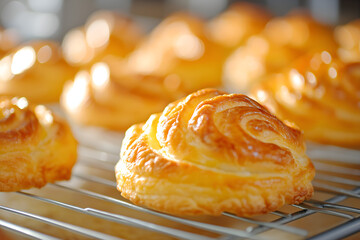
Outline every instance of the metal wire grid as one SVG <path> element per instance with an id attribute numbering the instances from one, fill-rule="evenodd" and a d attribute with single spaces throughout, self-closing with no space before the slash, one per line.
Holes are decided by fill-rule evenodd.
<path id="1" fill-rule="evenodd" d="M 96 239 L 117 239 L 138 238 L 147 239 L 151 236 L 155 239 L 165 239 L 170 238 L 195 240 L 206 239 L 217 239 L 221 240 L 242 239 L 338 239 L 360 232 L 360 152 L 340 149 L 320 149 L 316 146 L 308 150 L 317 170 L 317 174 L 314 182 L 315 196 L 310 200 L 298 205 L 287 206 L 280 210 L 267 215 L 254 218 L 245 218 L 226 213 L 219 217 L 183 218 L 161 213 L 134 205 L 123 199 L 115 189 L 116 185 L 114 179 L 113 168 L 118 159 L 118 155 L 90 147 L 82 146 L 79 149 L 79 160 L 73 172 L 72 181 L 50 184 L 42 190 L 21 191 L 16 193 L 2 193 L 0 199 L 0 227 L 7 232 L 11 232 L 18 236 L 33 239 L 85 238 Z M 118 226 L 127 226 L 131 229 L 128 235 L 119 234 L 102 228 L 86 225 L 89 216 L 94 217 L 103 222 L 98 226 L 106 226 L 110 224 Z M 56 206 L 58 210 L 54 213 L 33 213 L 39 202 L 48 205 Z M 111 205 L 113 207 L 104 210 L 99 207 L 91 207 L 90 199 L 96 199 L 103 206 Z M 72 213 L 62 220 L 56 220 L 57 212 L 69 209 Z M 85 226 L 70 221 L 75 212 L 79 213 Z M 61 197 L 67 193 L 71 198 L 82 199 L 78 202 L 70 203 Z M 30 201 L 37 202 L 34 206 L 19 207 L 18 202 L 26 203 Z M 117 207 L 129 209 L 133 212 L 115 211 Z M 28 223 L 32 226 L 42 222 L 41 227 L 33 228 L 28 226 L 24 222 Z M 59 231 L 49 230 L 42 224 L 55 227 Z M 11 215 L 16 215 L 24 220 L 14 220 Z M 48 195 L 42 196 L 50 188 L 54 189 Z M 134 232 L 144 232 L 144 234 L 137 237 Z M 153 237 L 148 231 L 156 233 Z M 62 235 L 68 231 L 71 235 Z M 104 190 L 108 187 L 112 192 Z M 13 195 L 9 200 L 9 194 Z"/>

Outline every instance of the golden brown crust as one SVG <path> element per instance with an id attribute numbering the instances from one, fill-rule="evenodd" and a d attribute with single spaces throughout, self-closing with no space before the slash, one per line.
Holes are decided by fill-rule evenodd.
<path id="1" fill-rule="evenodd" d="M 190 14 L 181 12 L 172 15 L 164 19 L 136 49 L 129 57 L 129 67 L 138 73 L 165 76 L 171 74 L 176 74 L 182 79 L 183 85 L 188 93 L 208 86 L 214 87 L 221 85 L 221 78 L 222 64 L 225 57 L 225 53 L 221 51 L 221 47 L 209 39 L 206 34 L 206 30 L 205 21 Z"/>
<path id="2" fill-rule="evenodd" d="M 318 142 L 338 145 L 350 147 L 360 147 L 360 86 L 359 82 L 360 76 L 360 63 L 350 64 L 345 64 L 334 55 L 332 55 L 328 52 L 324 51 L 318 53 L 305 55 L 290 67 L 278 74 L 275 74 L 256 86 L 252 89 L 252 94 L 258 101 L 266 106 L 281 119 L 295 122 L 304 132 L 306 138 Z"/>
<path id="3" fill-rule="evenodd" d="M 275 210 L 287 203 L 298 203 L 310 197 L 313 191 L 311 181 L 314 175 L 314 167 L 305 154 L 305 148 L 300 131 L 287 126 L 254 101 L 244 95 L 228 94 L 212 89 L 206 89 L 194 93 L 183 99 L 171 104 L 161 113 L 152 115 L 146 123 L 132 126 L 126 133 L 121 150 L 121 158 L 116 167 L 117 187 L 121 194 L 135 203 L 159 210 L 175 214 L 205 214 L 218 215 L 225 211 L 245 216 L 270 212 Z"/>
<path id="4" fill-rule="evenodd" d="M 61 180 L 69 180 L 72 168 L 75 163 L 77 156 L 76 152 L 77 144 L 68 125 L 50 112 L 47 108 L 41 105 L 36 106 L 29 104 L 25 98 L 16 98 L 0 97 L 0 191 L 16 191 L 33 187 L 43 187 L 46 183 Z"/>
<path id="5" fill-rule="evenodd" d="M 347 24 L 340 26 L 336 27 L 334 32 L 335 38 L 339 45 L 338 53 L 342 60 L 346 62 L 360 62 L 360 48 L 359 44 L 360 40 L 360 19 L 357 19 Z"/>
<path id="6" fill-rule="evenodd" d="M 236 47 L 245 44 L 246 40 L 250 37 L 261 32 L 271 17 L 271 15 L 266 9 L 254 4 L 244 2 L 232 4 L 228 9 L 215 18 L 210 21 L 208 25 L 208 29 L 210 37 L 216 42 L 223 46 L 232 50 Z"/>
<path id="7" fill-rule="evenodd" d="M 77 66 L 91 65 L 98 61 L 102 61 L 105 57 L 110 56 L 120 58 L 125 58 L 137 45 L 141 41 L 143 36 L 139 26 L 134 21 L 129 18 L 112 11 L 103 11 L 97 11 L 88 18 L 84 26 L 70 30 L 65 36 L 62 45 L 65 59 L 72 65 Z"/>
<path id="8" fill-rule="evenodd" d="M 69 82 L 64 89 L 61 100 L 61 105 L 74 122 L 84 125 L 93 125 L 115 130 L 125 130 L 133 124 L 143 122 L 153 113 L 161 111 L 168 103 L 184 95 L 181 84 L 181 80 L 176 76 L 172 75 L 164 77 L 149 76 L 131 73 L 126 71 L 125 67 L 119 62 L 110 61 L 106 62 L 100 62 L 93 65 L 90 71 L 80 71 L 76 76 L 74 82 Z"/>
<path id="9" fill-rule="evenodd" d="M 45 103 L 58 101 L 63 88 L 64 83 L 72 78 L 75 70 L 67 64 L 62 57 L 58 44 L 50 41 L 35 41 L 21 46 L 13 50 L 0 60 L 0 67 L 1 71 L 0 78 L 0 95 L 11 96 L 23 96 L 36 103 Z"/>
<path id="10" fill-rule="evenodd" d="M 323 24 L 317 21 L 312 17 L 310 13 L 306 12 L 298 11 L 293 11 L 283 17 L 278 17 L 273 19 L 269 22 L 264 30 L 264 33 L 269 40 L 274 43 L 304 51 L 308 51 L 331 50 L 335 49 L 337 45 L 333 36 L 333 31 L 332 27 Z"/>
<path id="11" fill-rule="evenodd" d="M 317 22 L 307 14 L 301 13 L 291 13 L 286 16 L 275 18 L 269 21 L 264 29 L 260 34 L 250 37 L 246 44 L 240 47 L 233 52 L 226 61 L 224 67 L 224 82 L 226 89 L 230 89 L 237 92 L 246 93 L 251 89 L 252 85 L 261 80 L 269 74 L 279 71 L 288 65 L 298 57 L 308 52 L 323 50 L 335 50 L 336 46 L 331 28 Z"/>

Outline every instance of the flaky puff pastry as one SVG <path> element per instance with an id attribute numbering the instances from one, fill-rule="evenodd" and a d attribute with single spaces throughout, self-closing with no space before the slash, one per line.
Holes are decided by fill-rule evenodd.
<path id="1" fill-rule="evenodd" d="M 219 45 L 207 38 L 205 21 L 191 14 L 182 12 L 176 13 L 164 19 L 136 49 L 129 57 L 129 68 L 136 72 L 143 74 L 159 75 L 163 76 L 171 74 L 176 74 L 181 78 L 185 89 L 189 93 L 202 88 L 218 86 L 221 84 L 221 79 L 222 65 L 225 58 L 225 53 Z"/>
<path id="2" fill-rule="evenodd" d="M 62 56 L 60 48 L 57 43 L 50 41 L 35 41 L 21 46 L 13 50 L 0 60 L 0 95 L 15 96 L 23 96 L 36 103 L 45 103 L 56 102 L 58 101 L 63 88 L 64 83 L 68 80 L 72 79 L 75 73 L 75 70 L 65 62 Z"/>
<path id="3" fill-rule="evenodd" d="M 112 11 L 106 11 L 102 10 L 94 13 L 88 18 L 84 26 L 70 30 L 65 36 L 62 45 L 64 56 L 67 61 L 72 65 L 77 66 L 91 65 L 107 57 L 124 58 L 139 44 L 143 37 L 142 31 L 138 25 L 131 19 L 127 17 Z"/>
<path id="4" fill-rule="evenodd" d="M 19 98 L 0 97 L 0 191 L 16 191 L 36 187 L 40 188 L 47 183 L 62 180 L 68 180 L 71 175 L 72 168 L 75 163 L 77 156 L 77 143 L 73 136 L 69 127 L 66 123 L 55 115 L 43 105 L 33 105 L 28 103 L 27 99 L 23 97 Z"/>
<path id="5" fill-rule="evenodd" d="M 68 82 L 65 87 L 60 101 L 68 116 L 75 122 L 82 125 L 96 126 L 114 130 L 124 131 L 132 125 L 138 123 L 145 121 L 151 114 L 160 111 L 169 103 L 185 95 L 186 94 L 182 91 L 181 80 L 177 75 L 171 75 L 164 77 L 137 74 L 127 71 L 126 66 L 121 62 L 113 61 L 95 63 L 89 71 L 83 70 L 77 73 L 73 82 Z"/>
<path id="6" fill-rule="evenodd" d="M 335 56 L 326 51 L 305 55 L 291 66 L 280 73 L 273 75 L 253 88 L 251 93 L 258 101 L 266 106 L 282 120 L 288 120 L 296 123 L 304 132 L 305 138 L 321 143 L 332 144 L 349 147 L 360 148 L 360 63 L 350 64 L 345 64 Z"/>
<path id="7" fill-rule="evenodd" d="M 228 90 L 244 93 L 246 93 L 251 89 L 252 85 L 264 78 L 269 74 L 279 71 L 300 56 L 308 52 L 324 50 L 336 50 L 336 44 L 333 38 L 333 33 L 331 28 L 318 22 L 305 13 L 295 12 L 283 17 L 275 18 L 269 21 L 263 31 L 258 35 L 250 37 L 246 44 L 240 47 L 233 52 L 225 62 L 223 76 L 224 84 Z"/>
<path id="8" fill-rule="evenodd" d="M 127 132 L 121 148 L 121 158 L 116 167 L 117 188 L 123 196 L 138 204 L 169 213 L 194 215 L 201 214 L 219 215 L 224 211 L 246 216 L 265 213 L 276 210 L 285 204 L 298 203 L 312 196 L 313 190 L 311 182 L 314 176 L 314 166 L 305 154 L 305 148 L 301 132 L 284 124 L 256 102 L 244 95 L 236 94 L 228 94 L 212 89 L 205 89 L 194 93 L 183 99 L 168 105 L 162 113 L 152 115 L 145 124 L 134 125 Z"/>
<path id="9" fill-rule="evenodd" d="M 211 39 L 223 46 L 229 50 L 233 50 L 241 45 L 245 44 L 246 40 L 250 37 L 261 32 L 271 17 L 270 13 L 260 6 L 254 4 L 242 2 L 233 4 L 225 11 L 218 16 L 211 20 L 208 25 L 208 28 Z"/>
<path id="10" fill-rule="evenodd" d="M 360 62 L 360 18 L 349 23 L 335 28 L 335 38 L 339 45 L 338 54 L 344 62 Z"/>

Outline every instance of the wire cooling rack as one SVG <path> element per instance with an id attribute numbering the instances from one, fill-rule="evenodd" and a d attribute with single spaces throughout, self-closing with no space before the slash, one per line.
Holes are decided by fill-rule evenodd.
<path id="1" fill-rule="evenodd" d="M 312 159 L 317 170 L 316 176 L 314 181 L 315 193 L 312 199 L 298 205 L 288 205 L 270 214 L 249 218 L 240 217 L 227 213 L 217 217 L 202 216 L 198 217 L 179 217 L 161 213 L 134 205 L 122 198 L 116 188 L 114 173 L 114 166 L 118 160 L 118 154 L 107 150 L 100 150 L 98 146 L 87 146 L 83 144 L 78 148 L 79 158 L 70 181 L 48 184 L 45 188 L 11 193 L 0 193 L 0 239 L 179 239 L 198 240 L 217 239 L 221 240 L 246 239 L 360 239 L 360 151 L 311 144 L 308 148 L 308 154 Z"/>

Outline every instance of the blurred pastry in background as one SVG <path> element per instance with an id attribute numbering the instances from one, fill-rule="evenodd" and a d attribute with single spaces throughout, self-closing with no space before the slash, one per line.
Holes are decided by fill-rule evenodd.
<path id="1" fill-rule="evenodd" d="M 251 88 L 254 83 L 260 80 L 268 74 L 279 71 L 298 57 L 308 52 L 326 50 L 332 51 L 336 49 L 336 44 L 333 36 L 333 32 L 331 28 L 316 21 L 310 16 L 301 12 L 295 12 L 283 17 L 275 18 L 269 21 L 261 34 L 250 37 L 245 46 L 238 48 L 227 60 L 224 66 L 223 80 L 226 90 L 245 93 Z"/>
<path id="2" fill-rule="evenodd" d="M 287 120 L 296 124 L 303 130 L 306 138 L 316 142 L 356 148 L 360 148 L 360 63 L 347 64 L 343 62 L 335 55 L 325 51 L 312 54 L 308 54 L 299 59 L 290 67 L 277 74 L 272 75 L 262 82 L 253 88 L 251 92 L 255 99 L 266 106 L 272 112 L 278 117 L 283 120 Z"/>
<path id="3" fill-rule="evenodd" d="M 127 71 L 126 65 L 121 62 L 112 61 L 104 62 L 95 63 L 89 71 L 85 70 L 79 71 L 75 77 L 75 80 L 66 84 L 61 99 L 61 104 L 70 118 L 75 123 L 82 125 L 96 126 L 119 131 L 125 130 L 131 125 L 145 120 L 153 113 L 160 111 L 170 102 L 185 95 L 182 89 L 182 83 L 180 77 L 174 74 L 163 77 L 137 74 Z"/>
<path id="4" fill-rule="evenodd" d="M 267 25 L 264 30 L 265 36 L 272 42 L 286 47 L 290 47 L 299 50 L 303 52 L 325 50 L 334 50 L 337 46 L 333 36 L 333 28 L 316 21 L 308 12 L 294 11 L 285 16 L 272 19 Z"/>
<path id="5" fill-rule="evenodd" d="M 68 63 L 75 66 L 82 66 L 86 65 L 90 66 L 97 61 L 102 61 L 104 57 L 108 57 L 125 58 L 135 47 L 141 40 L 143 36 L 140 27 L 133 21 L 129 18 L 112 11 L 98 11 L 91 15 L 84 26 L 69 31 L 64 37 L 62 45 L 64 56 Z"/>
<path id="6" fill-rule="evenodd" d="M 191 92 L 198 89 L 209 86 L 219 86 L 221 82 L 222 65 L 226 54 L 221 50 L 220 46 L 212 41 L 206 36 L 205 21 L 187 13 L 176 13 L 164 19 L 150 34 L 144 41 L 129 57 L 129 66 L 132 70 L 141 74 L 145 74 L 165 76 L 172 74 L 179 76 L 186 91 Z"/>
<path id="7" fill-rule="evenodd" d="M 335 38 L 339 45 L 338 54 L 344 62 L 360 62 L 360 18 L 349 23 L 342 26 L 339 26 L 335 28 Z"/>
<path id="8" fill-rule="evenodd" d="M 28 189 L 34 187 L 42 187 L 47 183 L 57 181 L 70 179 L 73 165 L 75 164 L 77 157 L 77 142 L 73 136 L 70 128 L 67 123 L 55 115 L 43 105 L 32 105 L 25 97 L 10 97 L 0 96 L 0 160 L 0 191 L 17 191 L 23 189 Z"/>
<path id="9" fill-rule="evenodd" d="M 224 65 L 223 77 L 224 87 L 230 92 L 247 93 L 251 86 L 268 74 L 276 71 L 284 67 L 288 64 L 300 54 L 299 51 L 282 46 L 283 45 L 274 44 L 267 39 L 264 35 L 257 35 L 250 38 L 245 46 L 242 46 L 237 49 L 229 56 Z"/>
<path id="10" fill-rule="evenodd" d="M 0 60 L 0 95 L 22 96 L 27 98 L 31 101 L 37 103 L 49 103 L 58 101 L 63 88 L 64 83 L 68 80 L 72 79 L 75 73 L 74 69 L 66 63 L 62 56 L 60 47 L 56 42 L 48 41 L 34 41 L 18 47 L 12 50 Z"/>
<path id="11" fill-rule="evenodd" d="M 242 2 L 233 4 L 225 11 L 218 16 L 211 20 L 208 25 L 209 37 L 222 46 L 228 51 L 234 50 L 235 48 L 245 44 L 247 39 L 252 36 L 261 32 L 271 17 L 271 14 L 264 8 L 260 6 L 250 3 Z"/>
<path id="12" fill-rule="evenodd" d="M 190 215 L 208 214 L 219 215 L 223 212 L 228 212 L 243 216 L 262 214 L 275 210 L 286 204 L 299 203 L 312 196 L 313 190 L 311 183 L 315 170 L 310 160 L 306 155 L 304 142 L 301 131 L 287 126 L 258 103 L 243 94 L 229 94 L 213 89 L 203 89 L 168 105 L 163 112 L 151 116 L 146 123 L 137 124 L 127 130 L 121 149 L 121 158 L 115 168 L 118 189 L 124 197 L 137 204 L 173 214 Z"/>
<path id="13" fill-rule="evenodd" d="M 7 29 L 0 27 L 0 58 L 4 56 L 5 54 L 16 46 L 18 42 L 18 38 L 16 34 L 13 30 Z"/>

